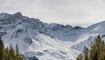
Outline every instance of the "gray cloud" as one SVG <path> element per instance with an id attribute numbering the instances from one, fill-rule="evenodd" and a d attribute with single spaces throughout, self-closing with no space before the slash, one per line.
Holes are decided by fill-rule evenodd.
<path id="1" fill-rule="evenodd" d="M 105 19 L 105 0 L 0 0 L 0 12 L 4 12 L 13 13 L 20 11 L 25 15 L 28 16 L 38 18 L 45 22 L 51 23 L 55 23 L 53 22 L 58 23 L 64 24 L 79 25 L 90 25 L 99 21 L 101 21 Z"/>

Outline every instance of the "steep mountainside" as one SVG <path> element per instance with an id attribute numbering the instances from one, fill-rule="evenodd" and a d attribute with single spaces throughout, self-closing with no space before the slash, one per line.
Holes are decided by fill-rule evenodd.
<path id="1" fill-rule="evenodd" d="M 75 60 L 78 55 L 79 54 L 80 54 L 83 49 L 81 49 L 85 46 L 89 47 L 89 45 L 94 39 L 97 35 L 101 35 L 104 40 L 105 36 L 105 22 L 101 22 L 88 27 L 89 28 L 83 28 L 78 26 L 74 27 L 73 27 L 69 25 L 63 25 L 54 23 L 50 24 L 41 22 L 40 20 L 35 18 L 31 18 L 24 16 L 19 12 L 14 14 L 2 13 L 0 15 L 0 36 L 2 36 L 2 40 L 4 41 L 5 45 L 5 46 L 9 46 L 11 44 L 14 48 L 16 45 L 16 44 L 18 45 L 21 53 L 23 54 L 27 57 L 37 56 L 39 59 L 40 60 Z"/>

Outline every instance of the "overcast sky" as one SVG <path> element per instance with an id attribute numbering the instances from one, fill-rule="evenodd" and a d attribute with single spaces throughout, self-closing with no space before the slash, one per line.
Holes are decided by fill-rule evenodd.
<path id="1" fill-rule="evenodd" d="M 0 0 L 0 12 L 2 12 L 13 13 L 18 12 L 18 11 L 23 13 L 23 15 L 36 18 L 39 18 L 41 21 L 49 23 L 55 23 L 66 24 L 75 25 L 88 26 L 92 24 L 97 22 L 104 21 L 105 19 L 105 0 Z"/>

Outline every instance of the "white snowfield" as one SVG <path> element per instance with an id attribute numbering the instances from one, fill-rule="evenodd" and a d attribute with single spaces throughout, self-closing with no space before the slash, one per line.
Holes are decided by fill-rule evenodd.
<path id="1" fill-rule="evenodd" d="M 3 40 L 6 47 L 7 47 L 11 44 L 15 49 L 16 44 L 18 45 L 20 53 L 24 54 L 26 58 L 27 57 L 31 57 L 35 56 L 39 58 L 39 60 L 76 60 L 76 58 L 82 51 L 85 45 L 86 46 L 89 48 L 90 43 L 93 42 L 97 35 L 99 35 L 103 38 L 101 39 L 105 39 L 105 21 L 98 23 L 95 24 L 86 28 L 82 28 L 78 26 L 74 27 L 73 27 L 69 25 L 63 26 L 65 25 L 55 24 L 56 23 L 49 24 L 41 22 L 39 19 L 31 18 L 25 17 L 27 16 L 21 16 L 23 15 L 19 12 L 15 14 L 0 13 L 0 36 L 2 36 L 2 40 Z"/>

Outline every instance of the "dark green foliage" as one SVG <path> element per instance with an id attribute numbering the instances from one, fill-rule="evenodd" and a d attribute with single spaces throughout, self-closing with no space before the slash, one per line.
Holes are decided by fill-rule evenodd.
<path id="1" fill-rule="evenodd" d="M 3 50 L 4 46 L 4 45 L 0 37 L 0 60 L 2 59 L 3 52 L 4 48 Z"/>
<path id="2" fill-rule="evenodd" d="M 83 55 L 81 53 L 77 58 L 77 60 L 82 60 L 83 59 Z"/>
<path id="3" fill-rule="evenodd" d="M 88 55 L 89 57 L 88 52 L 89 52 L 88 48 L 84 47 L 83 55 L 85 60 L 88 60 Z"/>
<path id="4" fill-rule="evenodd" d="M 1 39 L 0 37 L 0 60 L 24 60 L 24 56 L 19 53 L 18 50 L 19 50 L 17 44 L 16 47 L 16 52 L 10 44 L 10 47 L 8 48 L 4 48 L 4 45 L 2 40 Z"/>
<path id="5" fill-rule="evenodd" d="M 93 44 L 91 44 L 91 46 L 89 50 L 87 50 L 89 49 L 85 47 L 83 53 L 78 56 L 77 59 L 78 60 L 105 60 L 105 44 L 103 40 L 102 41 L 99 35 L 95 40 Z"/>
<path id="6" fill-rule="evenodd" d="M 40 60 L 38 58 L 34 56 L 35 57 L 30 57 L 27 59 L 32 60 Z"/>

